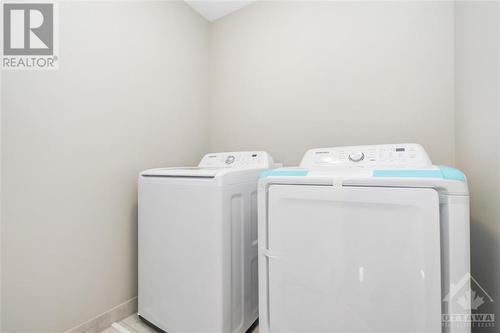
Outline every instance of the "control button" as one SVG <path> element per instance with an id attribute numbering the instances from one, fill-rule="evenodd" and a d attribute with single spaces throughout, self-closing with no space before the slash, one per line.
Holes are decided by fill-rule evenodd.
<path id="1" fill-rule="evenodd" d="M 360 152 L 354 152 L 356 153 L 352 153 L 349 155 L 349 159 L 354 162 L 359 162 L 363 160 L 365 156 L 364 153 Z"/>
<path id="2" fill-rule="evenodd" d="M 235 156 L 231 155 L 230 155 L 226 158 L 225 163 L 226 164 L 232 164 L 235 160 Z"/>
<path id="3" fill-rule="evenodd" d="M 375 150 L 370 150 L 367 155 L 368 160 L 373 161 L 377 160 L 376 159 L 376 154 Z"/>
<path id="4" fill-rule="evenodd" d="M 327 156 L 321 156 L 318 161 L 320 163 L 327 163 L 325 164 L 331 163 L 333 159 L 330 155 L 325 155 Z"/>

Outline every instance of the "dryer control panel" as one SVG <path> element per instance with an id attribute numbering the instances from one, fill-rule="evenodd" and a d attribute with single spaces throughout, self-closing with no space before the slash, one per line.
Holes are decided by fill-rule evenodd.
<path id="1" fill-rule="evenodd" d="M 333 166 L 345 168 L 368 169 L 382 169 L 386 168 L 395 169 L 403 169 L 410 168 L 415 169 L 428 168 L 432 167 L 432 163 L 427 154 L 420 144 L 408 144 L 367 145 L 359 146 L 352 146 L 312 149 L 306 152 L 301 162 L 300 167 L 305 168 L 324 167 Z"/>
<path id="2" fill-rule="evenodd" d="M 206 154 L 199 163 L 199 167 L 208 167 L 221 168 L 225 167 L 230 168 L 261 168 L 265 169 L 273 167 L 273 160 L 266 152 L 260 151 L 251 151 L 247 152 L 232 152 L 214 153 Z"/>

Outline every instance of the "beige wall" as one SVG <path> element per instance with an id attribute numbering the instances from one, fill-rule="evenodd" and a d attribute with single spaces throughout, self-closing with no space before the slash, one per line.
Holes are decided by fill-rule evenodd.
<path id="1" fill-rule="evenodd" d="M 213 23 L 210 28 L 210 84 L 211 94 L 210 113 L 212 150 L 262 149 L 271 152 L 276 160 L 289 165 L 298 163 L 307 148 L 353 144 L 416 142 L 423 144 L 436 164 L 454 164 L 454 27 L 453 4 L 448 2 L 258 2 Z"/>
<path id="2" fill-rule="evenodd" d="M 85 321 L 136 295 L 136 176 L 140 170 L 156 166 L 189 164 L 196 163 L 207 148 L 207 43 L 208 23 L 182 2 L 62 2 L 60 8 L 60 70 L 50 72 L 4 72 L 2 92 L 3 187 L 2 234 L 2 332 L 60 332 Z"/>
<path id="3" fill-rule="evenodd" d="M 467 174 L 471 195 L 471 240 L 472 274 L 494 299 L 494 304 L 488 302 L 479 309 L 483 313 L 496 312 L 497 327 L 493 329 L 476 329 L 475 332 L 498 332 L 500 313 L 500 236 L 500 85 L 500 2 L 480 2 L 456 2 L 456 139 L 457 165 Z"/>

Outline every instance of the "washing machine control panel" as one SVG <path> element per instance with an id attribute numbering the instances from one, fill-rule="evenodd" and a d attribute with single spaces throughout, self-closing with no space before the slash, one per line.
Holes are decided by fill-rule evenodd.
<path id="1" fill-rule="evenodd" d="M 258 151 L 252 151 L 248 152 L 232 152 L 216 153 L 206 154 L 200 162 L 199 167 L 220 167 L 243 168 L 269 168 L 273 167 L 273 163 L 271 158 L 266 152 Z"/>
<path id="2" fill-rule="evenodd" d="M 422 146 L 418 144 L 392 144 L 388 145 L 377 145 L 351 146 L 328 148 L 310 149 L 304 156 L 300 166 L 304 168 L 324 167 L 333 166 L 347 168 L 378 169 L 388 168 L 393 169 L 418 168 L 427 168 L 432 166 L 431 161 Z"/>

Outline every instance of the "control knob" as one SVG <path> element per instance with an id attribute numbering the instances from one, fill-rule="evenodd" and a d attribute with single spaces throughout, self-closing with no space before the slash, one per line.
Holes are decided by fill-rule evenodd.
<path id="1" fill-rule="evenodd" d="M 363 152 L 354 152 L 349 154 L 349 160 L 353 161 L 354 162 L 359 162 L 363 160 L 365 156 Z"/>

